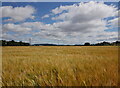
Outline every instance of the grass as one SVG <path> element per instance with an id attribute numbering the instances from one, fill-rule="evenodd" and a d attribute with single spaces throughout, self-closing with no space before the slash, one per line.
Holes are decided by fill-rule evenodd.
<path id="1" fill-rule="evenodd" d="M 118 47 L 112 46 L 62 46 L 17 46 L 11 47 L 13 46 L 9 47 L 2 47 L 3 57 L 2 62 L 3 66 L 2 71 L 2 85 L 5 86 L 117 86 L 118 76 Z"/>

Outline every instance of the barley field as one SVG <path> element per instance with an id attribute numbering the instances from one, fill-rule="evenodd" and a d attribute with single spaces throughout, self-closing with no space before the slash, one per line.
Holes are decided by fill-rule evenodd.
<path id="1" fill-rule="evenodd" d="M 2 85 L 5 86 L 115 86 L 117 85 L 118 77 L 118 47 L 114 46 L 12 46 L 5 46 L 7 47 L 2 47 Z"/>

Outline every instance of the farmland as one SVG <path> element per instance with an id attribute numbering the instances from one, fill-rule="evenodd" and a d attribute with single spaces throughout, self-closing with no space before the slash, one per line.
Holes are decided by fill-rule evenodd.
<path id="1" fill-rule="evenodd" d="M 5 46 L 7 47 L 2 47 L 2 85 L 5 86 L 115 86 L 117 85 L 118 73 L 118 47 L 114 46 L 12 46 Z"/>

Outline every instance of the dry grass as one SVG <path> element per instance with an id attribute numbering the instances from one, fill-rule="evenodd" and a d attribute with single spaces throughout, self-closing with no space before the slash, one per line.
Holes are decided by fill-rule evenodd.
<path id="1" fill-rule="evenodd" d="M 89 47 L 84 46 L 80 47 L 81 46 L 26 46 L 28 47 L 24 46 L 17 47 L 3 47 L 3 66 L 2 85 L 5 86 L 113 86 L 117 85 L 118 73 L 118 47 L 112 46 L 87 46 Z"/>

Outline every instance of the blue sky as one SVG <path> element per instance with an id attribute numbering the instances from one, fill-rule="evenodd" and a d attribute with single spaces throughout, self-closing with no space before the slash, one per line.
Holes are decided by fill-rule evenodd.
<path id="1" fill-rule="evenodd" d="M 107 2 L 100 4 L 102 3 L 92 2 L 87 2 L 82 4 L 78 4 L 81 2 L 3 2 L 1 7 L 5 7 L 3 13 L 3 18 L 2 16 L 3 24 L 3 39 L 20 41 L 24 41 L 28 42 L 29 38 L 32 38 L 32 43 L 52 43 L 69 44 L 81 44 L 87 42 L 94 43 L 104 41 L 116 41 L 117 37 L 118 25 L 117 27 L 115 23 L 118 18 L 115 14 L 117 13 L 118 9 L 118 3 L 116 2 Z M 13 8 L 17 8 L 19 11 L 17 12 L 21 14 L 17 14 L 16 10 Z M 98 9 L 98 12 L 95 8 L 100 8 L 100 11 Z M 91 4 L 91 8 L 87 8 L 90 6 Z M 9 13 L 13 11 L 13 14 Z M 89 13 L 93 11 L 93 14 Z M 101 38 L 97 36 L 102 36 Z M 82 26 L 86 24 L 86 26 Z M 73 11 L 76 10 L 76 12 Z M 100 13 L 100 14 L 97 13 L 101 12 Z M 99 7 L 104 7 L 102 8 Z M 19 17 L 22 16 L 24 17 Z"/>
<path id="2" fill-rule="evenodd" d="M 3 2 L 73 2 L 73 0 L 0 0 Z M 85 2 L 94 1 L 98 1 L 111 2 L 119 2 L 119 0 L 74 0 L 74 2 Z"/>

